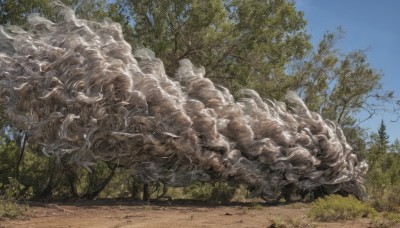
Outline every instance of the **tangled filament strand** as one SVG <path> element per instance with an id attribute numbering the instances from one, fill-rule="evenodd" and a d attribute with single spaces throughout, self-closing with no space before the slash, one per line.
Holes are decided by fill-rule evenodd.
<path id="1" fill-rule="evenodd" d="M 309 110 L 301 99 L 292 92 L 286 94 L 286 103 L 261 99 L 254 90 L 240 90 L 241 97 L 237 101 L 226 88 L 214 85 L 209 79 L 204 77 L 204 69 L 193 66 L 189 60 L 182 60 L 174 78 L 167 77 L 162 63 L 150 50 L 140 49 L 133 54 L 130 46 L 123 38 L 120 25 L 107 19 L 101 22 L 96 22 L 77 19 L 70 9 L 64 8 L 65 20 L 56 24 L 37 15 L 30 15 L 29 20 L 32 29 L 27 32 L 16 26 L 0 27 L 0 102 L 13 125 L 28 132 L 30 139 L 43 145 L 45 153 L 59 158 L 66 156 L 72 162 L 88 167 L 98 160 L 116 161 L 128 168 L 134 168 L 145 182 L 160 181 L 169 186 L 185 186 L 194 181 L 226 181 L 247 185 L 252 191 L 252 196 L 261 196 L 267 199 L 277 199 L 287 186 L 310 191 L 322 186 L 327 193 L 341 191 L 352 194 L 360 198 L 364 198 L 363 178 L 368 168 L 364 161 L 358 161 L 340 128 L 332 122 Z"/>

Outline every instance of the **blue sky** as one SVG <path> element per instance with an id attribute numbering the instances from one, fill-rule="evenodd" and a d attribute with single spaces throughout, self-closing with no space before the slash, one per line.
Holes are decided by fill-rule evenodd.
<path id="1" fill-rule="evenodd" d="M 357 49 L 368 49 L 367 54 L 370 65 L 383 73 L 382 84 L 384 90 L 389 90 L 394 91 L 396 97 L 400 98 L 400 12 L 400 1 L 396 0 L 375 1 L 371 0 L 295 0 L 297 9 L 304 12 L 304 16 L 308 23 L 307 29 L 311 37 L 312 44 L 317 45 L 326 31 L 335 31 L 339 25 L 345 30 L 345 37 L 339 42 L 337 47 L 344 53 Z M 390 141 L 400 137 L 400 120 L 397 122 L 391 122 L 398 117 L 388 112 L 381 112 L 371 119 L 362 123 L 361 126 L 368 128 L 372 131 L 376 132 L 382 119 L 386 122 L 387 130 L 390 137 Z M 358 117 L 361 119 L 363 114 Z"/>

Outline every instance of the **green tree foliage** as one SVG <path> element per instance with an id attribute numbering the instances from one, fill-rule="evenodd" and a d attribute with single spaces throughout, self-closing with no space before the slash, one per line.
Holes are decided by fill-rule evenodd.
<path id="1" fill-rule="evenodd" d="M 8 23 L 21 26 L 27 29 L 27 20 L 30 13 L 37 13 L 53 21 L 59 21 L 62 17 L 58 8 L 55 0 L 20 0 L 16 1 L 12 0 L 0 0 L 0 24 L 6 24 Z M 121 24 L 125 36 L 128 41 L 132 41 L 133 33 L 132 27 L 130 26 L 128 18 L 121 12 L 121 8 L 115 3 L 110 3 L 110 1 L 104 0 L 60 0 L 64 5 L 71 7 L 79 18 L 94 20 L 101 20 L 107 17 Z"/>
<path id="2" fill-rule="evenodd" d="M 400 211 L 400 167 L 400 154 L 398 153 L 399 145 L 399 140 L 397 140 L 391 145 L 388 144 L 388 136 L 386 131 L 386 127 L 383 121 L 382 121 L 377 133 L 371 135 L 371 141 L 368 149 L 367 158 L 370 166 L 367 179 L 367 188 L 370 198 L 370 199 L 375 207 L 380 210 Z"/>
<path id="3" fill-rule="evenodd" d="M 292 75 L 293 80 L 292 89 L 298 90 L 308 106 L 312 110 L 321 113 L 323 117 L 332 120 L 341 125 L 348 140 L 358 154 L 362 156 L 366 146 L 365 130 L 358 125 L 367 119 L 372 117 L 379 110 L 382 100 L 389 99 L 394 95 L 390 92 L 384 93 L 380 82 L 382 73 L 372 68 L 368 62 L 366 52 L 362 50 L 357 50 L 342 54 L 336 47 L 337 42 L 344 37 L 343 29 L 339 28 L 336 32 L 327 32 L 314 52 L 302 60 L 294 62 L 291 66 L 289 75 Z M 369 114 L 365 119 L 359 120 L 354 117 L 362 111 Z"/>
<path id="4" fill-rule="evenodd" d="M 371 135 L 371 142 L 369 154 L 370 165 L 373 167 L 376 166 L 381 166 L 382 171 L 383 173 L 386 169 L 387 164 L 389 157 L 388 151 L 389 147 L 388 142 L 389 137 L 386 132 L 386 126 L 382 120 L 379 128 L 377 132 Z"/>
<path id="5" fill-rule="evenodd" d="M 336 33 L 329 32 L 325 34 L 316 51 L 310 58 L 303 62 L 301 62 L 295 70 L 294 74 L 298 81 L 304 84 L 300 85 L 305 101 L 311 109 L 320 113 L 325 117 L 335 121 L 345 127 L 355 125 L 354 115 L 362 110 L 372 111 L 373 105 L 368 102 L 368 98 L 374 97 L 378 97 L 381 87 L 380 81 L 382 74 L 373 69 L 368 63 L 365 51 L 358 50 L 342 55 L 335 47 L 336 43 L 344 33 L 340 30 Z"/>
<path id="6" fill-rule="evenodd" d="M 9 23 L 15 25 L 26 26 L 27 21 L 29 13 L 44 13 L 49 16 L 52 10 L 48 0 L 37 0 L 33 1 L 25 0 L 18 1 L 4 0 L 0 0 L 0 24 L 4 24 Z"/>
<path id="7" fill-rule="evenodd" d="M 51 20 L 56 21 L 60 19 L 59 11 L 56 6 L 56 1 L 48 0 L 21 0 L 17 1 L 9 0 L 1 0 L 0 3 L 1 10 L 0 13 L 0 23 L 3 24 L 9 23 L 15 25 L 26 26 L 29 14 L 33 13 L 37 13 L 42 15 Z M 106 6 L 106 0 L 95 1 L 75 0 L 62 0 L 61 2 L 75 10 L 76 14 L 81 17 L 89 19 L 90 18 L 94 19 L 103 18 L 107 16 L 107 14 L 105 10 Z"/>
<path id="8" fill-rule="evenodd" d="M 389 147 L 389 151 L 392 153 L 399 153 L 400 155 L 400 141 L 399 139 L 395 139 L 393 143 L 393 145 L 392 143 Z"/>
<path id="9" fill-rule="evenodd" d="M 386 152 L 388 145 L 388 141 L 389 137 L 386 132 L 386 125 L 385 125 L 383 120 L 382 119 L 380 126 L 378 130 L 378 139 L 379 149 L 382 151 Z"/>
<path id="10" fill-rule="evenodd" d="M 301 59 L 310 48 L 309 38 L 304 29 L 306 24 L 302 12 L 296 11 L 294 3 L 286 0 L 251 0 L 247 1 L 231 0 L 174 0 L 162 1 L 140 0 L 122 0 L 118 3 L 128 12 L 134 22 L 134 27 L 136 46 L 142 46 L 147 47 L 154 51 L 158 57 L 162 59 L 169 75 L 173 76 L 177 67 L 178 61 L 185 58 L 190 59 L 194 64 L 204 66 L 206 70 L 206 76 L 218 83 L 227 86 L 234 92 L 239 88 L 246 87 L 256 89 L 263 97 L 281 97 L 290 85 L 290 78 L 284 74 L 286 64 L 294 59 Z"/>

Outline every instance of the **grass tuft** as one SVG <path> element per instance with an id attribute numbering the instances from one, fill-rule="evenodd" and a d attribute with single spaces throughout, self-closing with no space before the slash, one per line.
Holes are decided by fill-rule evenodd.
<path id="1" fill-rule="evenodd" d="M 270 220 L 271 222 L 270 228 L 313 228 L 317 226 L 311 222 L 305 217 L 300 217 L 302 218 L 292 218 L 285 220 L 278 218 L 277 218 Z"/>

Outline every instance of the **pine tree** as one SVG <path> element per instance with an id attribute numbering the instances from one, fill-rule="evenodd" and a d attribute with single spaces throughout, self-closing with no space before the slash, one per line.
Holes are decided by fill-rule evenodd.
<path id="1" fill-rule="evenodd" d="M 378 130 L 378 136 L 379 150 L 382 154 L 386 153 L 388 146 L 389 140 L 388 142 L 389 137 L 386 132 L 386 125 L 385 125 L 383 120 L 382 119 L 381 124 Z"/>
<path id="2" fill-rule="evenodd" d="M 388 162 L 387 150 L 388 148 L 388 141 L 389 137 L 386 132 L 386 127 L 383 120 L 382 119 L 381 124 L 378 130 L 378 151 L 379 155 L 377 155 L 381 157 L 382 164 L 381 169 L 382 167 L 382 172 L 384 172 L 387 170 Z"/>

